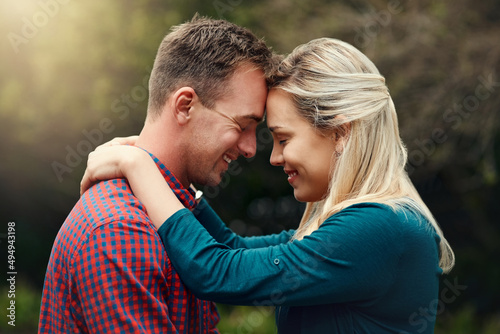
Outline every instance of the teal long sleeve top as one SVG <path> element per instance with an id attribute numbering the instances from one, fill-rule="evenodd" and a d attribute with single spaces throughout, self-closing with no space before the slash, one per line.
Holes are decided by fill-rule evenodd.
<path id="1" fill-rule="evenodd" d="M 331 216 L 316 231 L 300 240 L 289 241 L 294 231 L 286 231 L 276 235 L 245 238 L 238 236 L 229 229 L 203 200 L 198 209 L 193 213 L 186 209 L 179 210 L 163 224 L 158 231 L 172 262 L 185 284 L 200 298 L 228 304 L 247 305 L 273 305 L 277 307 L 276 318 L 279 333 L 433 333 L 438 301 L 439 276 L 442 272 L 439 266 L 439 238 L 430 224 L 423 216 L 405 208 L 394 210 L 385 204 L 365 203 L 353 205 Z"/>

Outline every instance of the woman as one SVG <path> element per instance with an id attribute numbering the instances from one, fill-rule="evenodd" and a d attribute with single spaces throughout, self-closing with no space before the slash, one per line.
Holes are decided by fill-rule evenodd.
<path id="1" fill-rule="evenodd" d="M 272 236 L 245 238 L 237 236 L 229 230 L 203 199 L 194 213 L 182 207 L 163 180 L 147 153 L 130 146 L 102 147 L 89 158 L 89 167 L 82 183 L 84 188 L 96 180 L 123 175 L 128 178 L 134 192 L 147 208 L 174 266 L 187 286 L 202 298 L 225 303 L 248 305 L 275 305 L 278 333 L 404 333 L 409 332 L 432 333 L 436 314 L 439 274 L 450 271 L 454 264 L 454 255 L 442 232 L 405 172 L 407 153 L 400 139 L 395 108 L 383 78 L 370 60 L 351 45 L 334 39 L 322 38 L 298 47 L 280 64 L 267 99 L 267 124 L 273 136 L 272 165 L 283 167 L 298 201 L 308 202 L 298 230 Z"/>

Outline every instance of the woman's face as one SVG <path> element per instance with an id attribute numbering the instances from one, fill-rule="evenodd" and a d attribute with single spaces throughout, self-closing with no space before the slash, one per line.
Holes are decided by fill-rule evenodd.
<path id="1" fill-rule="evenodd" d="M 317 130 L 298 114 L 289 94 L 279 89 L 272 89 L 269 93 L 267 100 L 267 125 L 273 135 L 273 149 L 270 160 L 271 165 L 283 167 L 289 182 L 294 189 L 294 196 L 298 201 L 307 202 L 313 202 L 318 201 L 325 197 L 328 189 L 330 178 L 330 170 L 335 150 L 335 134 L 326 136 Z"/>

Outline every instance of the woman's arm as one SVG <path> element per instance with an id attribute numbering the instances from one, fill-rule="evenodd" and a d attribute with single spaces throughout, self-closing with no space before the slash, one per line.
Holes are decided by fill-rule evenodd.
<path id="1" fill-rule="evenodd" d="M 99 146 L 94 152 L 90 153 L 88 160 L 87 168 L 81 183 L 81 192 L 83 192 L 93 184 L 101 180 L 113 178 L 126 177 L 135 195 L 145 206 L 148 212 L 150 218 L 157 228 L 160 226 L 162 221 L 169 217 L 177 211 L 184 208 L 163 178 L 156 165 L 147 152 L 134 146 L 116 145 Z"/>
<path id="2" fill-rule="evenodd" d="M 138 137 L 136 136 L 121 138 L 117 138 L 99 147 L 89 155 L 87 169 L 81 183 L 81 194 L 95 182 L 111 178 L 126 177 L 135 195 L 145 206 L 153 222 L 157 222 L 157 229 L 164 220 L 163 218 L 169 216 L 179 209 L 184 208 L 173 193 L 164 180 L 154 163 L 146 152 L 136 147 L 123 145 L 121 144 L 133 145 Z M 217 241 L 226 244 L 233 249 L 240 248 L 258 248 L 288 242 L 293 232 L 283 232 L 275 235 L 256 237 L 240 237 L 231 231 L 211 208 L 206 201 L 202 200 L 195 211 L 195 215 L 202 224 Z"/>
<path id="3" fill-rule="evenodd" d="M 222 244 L 215 241 L 197 221 L 190 211 L 186 209 L 178 211 L 165 222 L 158 230 L 171 261 L 186 285 L 200 298 L 228 304 L 249 305 L 287 305 L 291 306 L 362 301 L 367 301 L 382 296 L 393 283 L 396 268 L 402 250 L 398 248 L 401 239 L 391 209 L 377 205 L 365 208 L 354 207 L 345 209 L 322 224 L 320 228 L 302 240 L 265 248 L 233 250 Z"/>
<path id="4" fill-rule="evenodd" d="M 198 205 L 193 211 L 193 213 L 196 218 L 217 242 L 225 244 L 234 249 L 241 248 L 257 248 L 266 247 L 288 242 L 293 235 L 294 230 L 284 231 L 278 234 L 252 237 L 241 237 L 228 228 L 225 224 L 211 207 L 205 199 L 202 199 Z"/>
<path id="5" fill-rule="evenodd" d="M 184 208 L 165 182 L 147 153 L 132 146 L 101 147 L 89 156 L 88 177 L 83 183 L 90 183 L 114 175 L 127 177 L 135 194 L 144 204 L 152 221 L 157 228 L 171 260 L 186 285 L 201 298 L 225 303 L 253 305 L 261 303 L 276 305 L 308 305 L 363 300 L 380 296 L 392 284 L 394 269 L 399 259 L 399 249 L 387 247 L 401 239 L 393 229 L 394 216 L 386 217 L 392 209 L 381 210 L 379 206 L 367 209 L 349 208 L 331 217 L 319 229 L 303 239 L 275 246 L 251 249 L 233 249 L 216 241 L 196 219 L 190 211 Z M 98 164 L 108 160 L 104 167 Z"/>

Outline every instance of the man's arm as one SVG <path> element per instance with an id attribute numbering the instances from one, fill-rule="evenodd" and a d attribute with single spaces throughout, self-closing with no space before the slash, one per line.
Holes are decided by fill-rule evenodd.
<path id="1" fill-rule="evenodd" d="M 80 302 L 77 307 L 81 307 L 80 313 L 85 319 L 81 319 L 91 333 L 155 333 L 178 332 L 169 316 L 169 311 L 166 299 L 170 292 L 166 279 L 165 266 L 167 262 L 166 255 L 163 248 L 152 227 L 141 222 L 131 221 L 113 221 L 96 228 L 73 261 L 73 282 L 72 293 Z"/>

